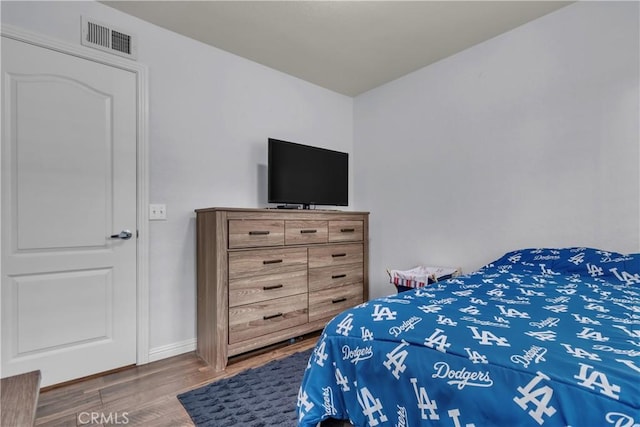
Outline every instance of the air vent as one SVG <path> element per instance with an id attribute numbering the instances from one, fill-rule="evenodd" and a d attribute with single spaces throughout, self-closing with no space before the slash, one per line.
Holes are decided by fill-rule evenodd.
<path id="1" fill-rule="evenodd" d="M 83 16 L 82 19 L 82 44 L 97 49 L 129 58 L 136 59 L 137 55 L 136 48 L 136 41 L 135 37 L 120 30 L 97 21 Z"/>

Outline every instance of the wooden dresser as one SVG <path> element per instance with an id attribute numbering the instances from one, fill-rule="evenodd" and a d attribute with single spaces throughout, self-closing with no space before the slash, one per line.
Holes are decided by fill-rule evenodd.
<path id="1" fill-rule="evenodd" d="M 197 209 L 197 353 L 218 371 L 225 368 L 229 357 L 318 330 L 322 329 L 333 316 L 368 299 L 368 213 L 340 211 L 214 208 Z"/>

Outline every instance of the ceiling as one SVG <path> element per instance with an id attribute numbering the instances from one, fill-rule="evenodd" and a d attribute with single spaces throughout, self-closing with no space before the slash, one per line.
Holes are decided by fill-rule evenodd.
<path id="1" fill-rule="evenodd" d="M 129 1 L 101 1 L 106 5 L 159 26 L 345 95 L 354 96 L 428 65 L 567 5 L 570 1 L 302 1 Z"/>

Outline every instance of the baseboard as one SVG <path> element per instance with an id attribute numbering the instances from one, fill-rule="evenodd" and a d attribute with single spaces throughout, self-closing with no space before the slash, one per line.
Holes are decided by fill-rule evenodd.
<path id="1" fill-rule="evenodd" d="M 149 362 L 152 362 L 171 357 L 179 355 L 185 353 L 195 351 L 196 349 L 197 340 L 195 338 L 175 343 L 174 343 L 150 349 L 149 354 Z"/>

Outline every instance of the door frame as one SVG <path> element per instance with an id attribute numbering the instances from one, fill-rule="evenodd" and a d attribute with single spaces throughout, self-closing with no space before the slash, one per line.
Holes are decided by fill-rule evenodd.
<path id="1" fill-rule="evenodd" d="M 138 237 L 136 241 L 137 272 L 136 283 L 137 312 L 136 353 L 136 364 L 141 365 L 149 362 L 149 240 L 148 236 L 149 190 L 148 110 L 148 67 L 134 60 L 123 58 L 86 47 L 58 40 L 10 25 L 1 24 L 0 32 L 1 36 L 67 54 L 131 72 L 135 74 L 137 87 L 137 127 L 136 131 L 137 141 L 137 175 L 136 182 L 137 199 L 136 204 Z"/>

